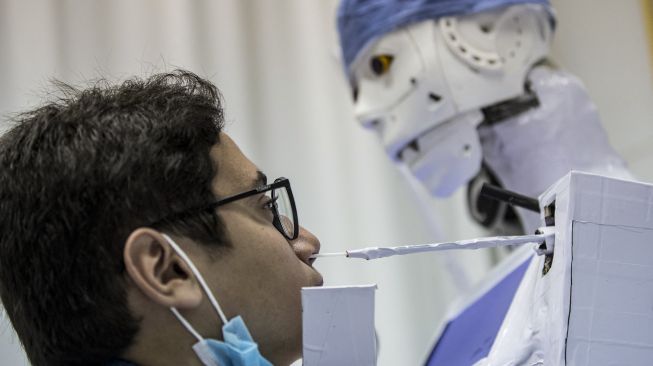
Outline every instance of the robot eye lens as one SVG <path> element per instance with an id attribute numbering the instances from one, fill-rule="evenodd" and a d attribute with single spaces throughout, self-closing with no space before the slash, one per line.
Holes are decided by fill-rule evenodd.
<path id="1" fill-rule="evenodd" d="M 393 60 L 393 55 L 378 55 L 371 58 L 370 65 L 371 69 L 375 75 L 380 76 L 384 74 L 389 70 Z"/>

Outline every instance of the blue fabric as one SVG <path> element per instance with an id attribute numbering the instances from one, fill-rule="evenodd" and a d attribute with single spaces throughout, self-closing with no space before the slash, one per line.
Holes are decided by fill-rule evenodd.
<path id="1" fill-rule="evenodd" d="M 274 366 L 260 354 L 258 346 L 254 341 L 245 324 L 241 316 L 236 316 L 223 326 L 223 332 L 224 342 L 211 339 L 207 339 L 197 343 L 194 347 L 195 351 L 198 352 L 198 346 L 202 350 L 197 354 L 204 362 L 203 355 L 221 366 Z"/>
<path id="2" fill-rule="evenodd" d="M 345 71 L 349 74 L 348 70 L 357 55 L 366 44 L 375 38 L 396 29 L 409 24 L 425 20 L 448 16 L 471 14 L 511 5 L 529 3 L 545 5 L 550 10 L 550 4 L 548 0 L 342 0 L 338 9 L 337 22 Z M 551 10 L 551 18 L 553 23 L 553 14 Z"/>
<path id="3" fill-rule="evenodd" d="M 426 362 L 426 366 L 467 366 L 472 365 L 488 355 L 520 283 L 533 257 L 529 257 L 525 262 L 521 264 L 487 292 L 448 323 Z"/>
<path id="4" fill-rule="evenodd" d="M 221 366 L 274 366 L 259 353 L 258 346 L 254 341 L 241 316 L 236 316 L 223 326 L 223 330 L 224 342 L 211 339 L 206 339 L 197 343 L 195 347 L 202 348 L 202 355 L 197 354 L 201 359 L 203 354 L 213 362 Z M 104 366 L 136 366 L 135 364 L 121 359 L 114 359 Z"/>

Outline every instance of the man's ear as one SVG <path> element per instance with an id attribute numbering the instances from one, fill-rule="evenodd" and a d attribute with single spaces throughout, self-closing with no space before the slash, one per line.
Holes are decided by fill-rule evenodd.
<path id="1" fill-rule="evenodd" d="M 203 296 L 202 291 L 196 279 L 188 265 L 175 252 L 160 233 L 150 228 L 139 228 L 132 232 L 125 244 L 123 252 L 123 258 L 127 272 L 135 285 L 150 300 L 164 307 L 175 307 L 181 309 L 195 308 L 199 305 Z"/>

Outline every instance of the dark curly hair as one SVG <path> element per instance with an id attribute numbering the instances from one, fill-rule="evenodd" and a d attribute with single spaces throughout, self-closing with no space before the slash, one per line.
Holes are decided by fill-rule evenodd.
<path id="1" fill-rule="evenodd" d="M 102 80 L 82 90 L 58 82 L 59 98 L 37 109 L 18 115 L 12 128 L 0 138 L 0 297 L 8 315 L 33 365 L 100 365 L 119 355 L 129 346 L 139 329 L 139 320 L 132 315 L 127 305 L 125 272 L 122 253 L 125 241 L 132 231 L 176 212 L 208 202 L 215 198 L 211 183 L 218 172 L 209 154 L 211 147 L 217 143 L 224 124 L 220 93 L 214 85 L 190 72 L 178 70 L 143 79 L 134 78 L 116 86 Z M 215 212 L 206 211 L 176 221 L 157 224 L 159 229 L 190 238 L 206 246 L 226 247 L 223 226 Z"/>

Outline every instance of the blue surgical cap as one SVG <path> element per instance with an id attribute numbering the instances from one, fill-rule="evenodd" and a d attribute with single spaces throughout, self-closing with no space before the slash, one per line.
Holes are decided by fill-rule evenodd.
<path id="1" fill-rule="evenodd" d="M 544 5 L 550 10 L 550 4 L 548 0 L 342 0 L 338 10 L 337 21 L 344 66 L 347 72 L 358 53 L 373 39 L 400 27 L 413 23 L 445 16 L 456 16 L 477 13 L 505 6 L 528 3 Z"/>

